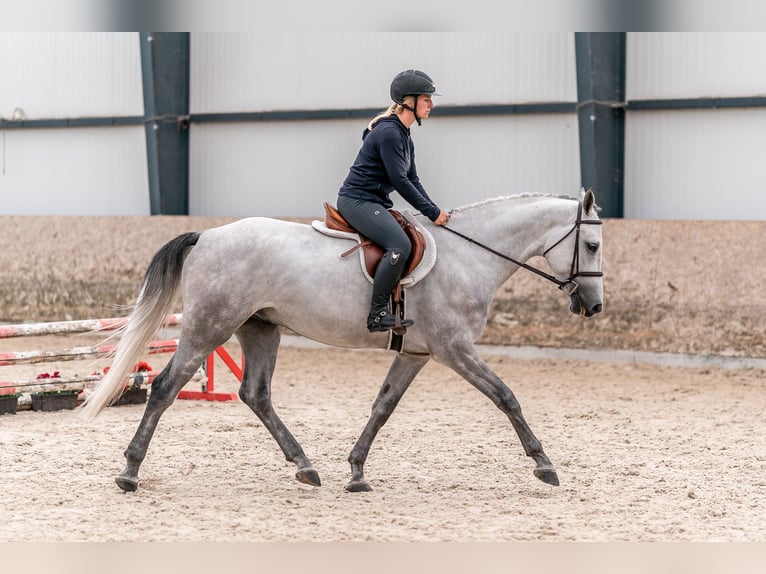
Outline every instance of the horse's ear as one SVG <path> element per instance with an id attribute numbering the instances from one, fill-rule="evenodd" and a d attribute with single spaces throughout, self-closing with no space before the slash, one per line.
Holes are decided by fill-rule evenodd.
<path id="1" fill-rule="evenodd" d="M 582 199 L 583 207 L 583 213 L 590 213 L 595 205 L 595 196 L 591 187 L 588 190 L 584 192 L 583 201 Z"/>

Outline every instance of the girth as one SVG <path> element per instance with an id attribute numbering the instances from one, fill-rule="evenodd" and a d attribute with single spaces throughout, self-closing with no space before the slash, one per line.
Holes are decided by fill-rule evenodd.
<path id="1" fill-rule="evenodd" d="M 345 257 L 353 253 L 361 247 L 363 250 L 366 269 L 370 277 L 374 277 L 375 271 L 384 254 L 384 249 L 360 233 L 349 224 L 336 208 L 324 201 L 325 215 L 325 225 L 330 229 L 345 232 L 359 234 L 360 242 L 340 256 Z M 426 241 L 422 233 L 399 212 L 395 210 L 389 210 L 409 238 L 412 246 L 411 252 L 406 264 L 402 277 L 406 276 L 414 270 L 423 258 L 426 246 Z"/>

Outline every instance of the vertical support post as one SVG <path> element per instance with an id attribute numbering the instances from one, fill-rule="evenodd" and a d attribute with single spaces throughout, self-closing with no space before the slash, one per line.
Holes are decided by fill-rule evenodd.
<path id="1" fill-rule="evenodd" d="M 624 217 L 624 158 L 626 32 L 589 32 L 575 34 L 575 46 L 577 69 L 579 142 L 582 186 L 591 187 L 597 195 L 599 204 L 602 208 L 602 217 Z"/>
<path id="2" fill-rule="evenodd" d="M 189 119 L 190 33 L 139 32 L 144 101 L 144 111 L 151 215 L 188 215 L 189 211 Z"/>
<path id="3" fill-rule="evenodd" d="M 201 391 L 206 393 L 210 391 L 214 391 L 215 387 L 215 353 L 210 353 L 206 360 L 206 366 L 205 370 L 207 377 L 203 385 L 202 386 Z"/>

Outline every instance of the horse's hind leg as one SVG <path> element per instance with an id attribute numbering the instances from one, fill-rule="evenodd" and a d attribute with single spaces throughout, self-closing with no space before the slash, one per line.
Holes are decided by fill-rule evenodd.
<path id="1" fill-rule="evenodd" d="M 479 356 L 474 346 L 470 345 L 453 347 L 435 358 L 453 369 L 471 384 L 488 397 L 509 419 L 520 439 L 526 454 L 536 462 L 535 476 L 542 481 L 555 486 L 559 486 L 559 480 L 553 465 L 543 450 L 542 445 L 530 428 L 524 417 L 519 403 L 512 391 L 490 368 Z"/>
<path id="2" fill-rule="evenodd" d="M 127 464 L 122 473 L 114 479 L 123 491 L 135 491 L 138 486 L 138 470 L 145 457 L 150 442 L 162 415 L 174 401 L 178 393 L 191 378 L 202 363 L 205 355 L 185 360 L 179 346 L 179 350 L 152 383 L 150 395 L 142 419 L 136 432 L 125 452 Z"/>
<path id="3" fill-rule="evenodd" d="M 318 474 L 314 469 L 300 445 L 275 412 L 271 398 L 271 383 L 278 354 L 281 332 L 279 326 L 266 323 L 257 319 L 251 319 L 235 333 L 241 345 L 245 359 L 243 378 L 239 393 L 240 398 L 251 408 L 278 443 L 287 460 L 294 463 L 297 467 L 296 480 L 313 486 L 320 486 L 321 482 Z"/>
<path id="4" fill-rule="evenodd" d="M 425 355 L 403 355 L 396 355 L 378 395 L 373 404 L 371 415 L 362 433 L 353 448 L 348 459 L 351 465 L 352 477 L 345 489 L 351 492 L 364 492 L 373 490 L 365 479 L 363 468 L 371 446 L 378 432 L 387 421 L 411 383 L 428 361 L 430 357 Z"/>

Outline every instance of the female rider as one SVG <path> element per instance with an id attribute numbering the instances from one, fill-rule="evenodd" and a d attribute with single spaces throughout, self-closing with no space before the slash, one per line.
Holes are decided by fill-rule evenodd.
<path id="1" fill-rule="evenodd" d="M 445 225 L 450 216 L 432 201 L 419 180 L 415 164 L 414 144 L 410 136 L 410 127 L 415 121 L 421 126 L 421 120 L 427 119 L 434 106 L 432 96 L 439 95 L 431 78 L 420 70 L 407 70 L 395 75 L 390 87 L 390 95 L 394 103 L 383 113 L 375 117 L 364 131 L 362 146 L 340 190 L 337 205 L 339 212 L 356 230 L 384 249 L 384 255 L 375 273 L 367 326 L 370 333 L 394 329 L 395 319 L 388 311 L 388 300 L 406 265 L 411 249 L 409 238 L 388 210 L 394 205 L 389 196 L 394 189 L 411 205 L 438 225 Z M 405 327 L 412 325 L 414 321 L 404 319 L 400 324 Z"/>

